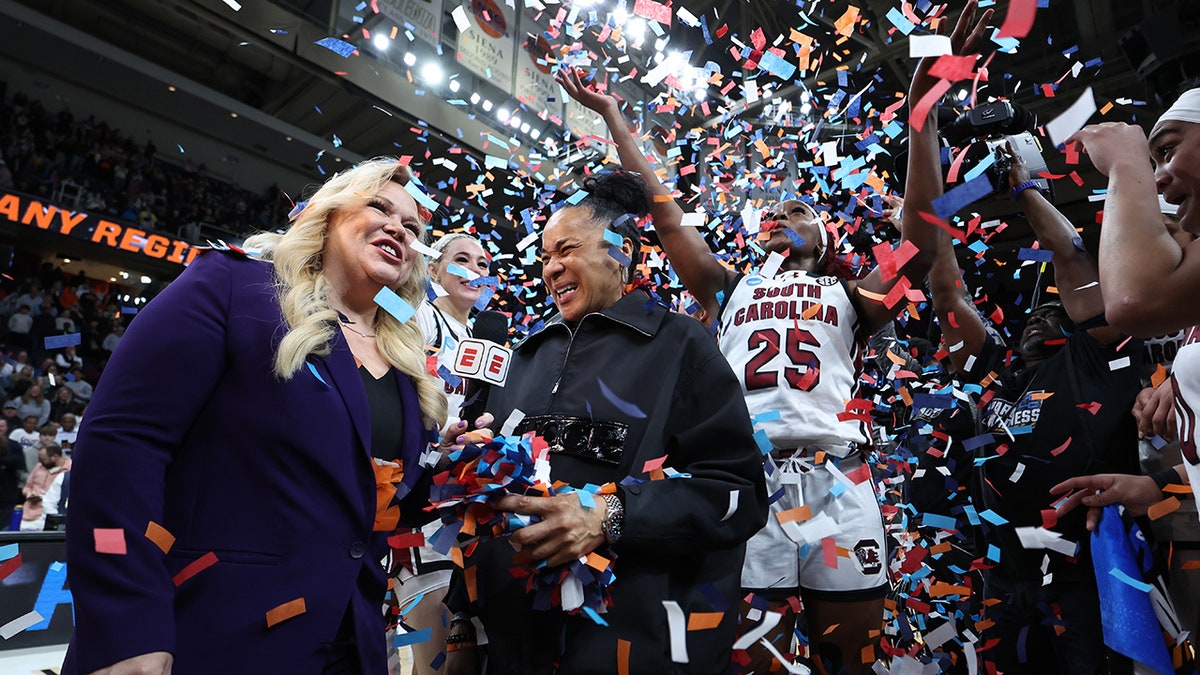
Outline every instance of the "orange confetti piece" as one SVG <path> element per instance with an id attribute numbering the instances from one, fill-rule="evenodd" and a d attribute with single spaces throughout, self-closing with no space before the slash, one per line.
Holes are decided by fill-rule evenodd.
<path id="1" fill-rule="evenodd" d="M 610 560 L 593 552 L 588 554 L 586 564 L 596 570 L 602 572 L 610 564 Z"/>
<path id="2" fill-rule="evenodd" d="M 1181 565 L 1180 569 L 1185 570 L 1200 569 L 1200 560 L 1192 560 L 1185 562 Z"/>
<path id="3" fill-rule="evenodd" d="M 151 541 L 162 550 L 165 555 L 172 548 L 176 538 L 168 531 L 160 525 L 150 520 L 147 526 L 144 536 Z"/>
<path id="4" fill-rule="evenodd" d="M 626 640 L 618 639 L 617 652 L 617 666 L 619 675 L 629 675 L 629 666 L 631 643 Z"/>
<path id="5" fill-rule="evenodd" d="M 811 319 L 822 311 L 823 307 L 822 303 L 817 303 L 802 312 L 801 318 L 807 320 Z"/>
<path id="6" fill-rule="evenodd" d="M 1181 505 L 1180 501 L 1176 497 L 1171 496 L 1151 506 L 1147 510 L 1147 515 L 1152 520 L 1156 520 L 1173 512 L 1179 509 Z"/>
<path id="7" fill-rule="evenodd" d="M 777 519 L 782 523 L 796 521 L 806 521 L 812 518 L 811 508 L 807 505 L 801 505 L 801 506 L 783 511 L 777 514 Z"/>
<path id="8" fill-rule="evenodd" d="M 1162 384 L 1167 378 L 1169 374 L 1166 368 L 1163 364 L 1157 364 L 1155 371 L 1151 376 L 1150 381 L 1152 386 L 1156 388 Z"/>
<path id="9" fill-rule="evenodd" d="M 706 630 L 718 627 L 724 616 L 722 612 L 692 612 L 689 616 L 686 631 Z"/>
<path id="10" fill-rule="evenodd" d="M 822 634 L 822 636 L 828 636 L 840 626 L 840 623 L 835 624 L 831 624 Z"/>
<path id="11" fill-rule="evenodd" d="M 950 595 L 958 595 L 967 597 L 972 594 L 971 589 L 965 586 L 958 586 L 942 582 L 937 582 L 931 585 L 929 592 L 930 596 L 935 597 Z"/>
<path id="12" fill-rule="evenodd" d="M 304 598 L 301 597 L 296 599 L 282 604 L 266 612 L 267 627 L 269 628 L 284 621 L 306 613 L 306 606 Z"/>

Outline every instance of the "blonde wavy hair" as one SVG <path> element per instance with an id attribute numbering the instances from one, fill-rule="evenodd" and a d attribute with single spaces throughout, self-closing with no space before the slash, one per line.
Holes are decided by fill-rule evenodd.
<path id="1" fill-rule="evenodd" d="M 309 355 L 327 355 L 338 324 L 338 314 L 328 302 L 329 283 L 321 267 L 330 219 L 339 210 L 361 207 L 390 181 L 405 185 L 413 178 L 408 167 L 389 157 L 377 157 L 334 175 L 312 195 L 285 234 L 261 233 L 247 239 L 243 245 L 262 259 L 273 260 L 279 306 L 289 329 L 276 350 L 274 371 L 282 379 L 291 379 L 302 369 Z M 421 410 L 426 426 L 441 425 L 446 421 L 447 405 L 442 383 L 426 373 L 422 338 L 415 319 L 402 323 L 386 311 L 378 311 L 374 325 L 378 350 L 392 366 L 410 377 L 417 390 Z M 414 308 L 424 300 L 428 274 L 422 259 L 411 265 L 410 275 L 395 292 Z M 419 206 L 420 217 L 427 224 L 433 214 Z M 429 236 L 427 229 L 420 238 L 427 244 Z"/>

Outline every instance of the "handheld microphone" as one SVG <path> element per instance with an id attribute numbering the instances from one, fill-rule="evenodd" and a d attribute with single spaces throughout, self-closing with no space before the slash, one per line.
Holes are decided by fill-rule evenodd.
<path id="1" fill-rule="evenodd" d="M 508 335 L 508 323 L 505 315 L 497 311 L 482 311 L 476 316 L 471 337 L 459 341 L 452 369 L 455 374 L 468 380 L 465 392 L 466 400 L 461 411 L 461 418 L 471 425 L 486 409 L 488 399 L 492 385 L 504 387 L 512 351 L 505 347 Z"/>

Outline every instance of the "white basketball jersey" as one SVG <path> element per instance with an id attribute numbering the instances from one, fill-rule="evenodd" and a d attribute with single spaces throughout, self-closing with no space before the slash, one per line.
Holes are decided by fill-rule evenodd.
<path id="1" fill-rule="evenodd" d="M 1197 428 L 1198 412 L 1200 408 L 1200 327 L 1193 328 L 1184 347 L 1180 348 L 1173 364 L 1172 383 L 1174 390 L 1177 431 L 1183 460 L 1193 492 L 1200 500 L 1200 453 L 1197 448 L 1198 438 Z"/>
<path id="2" fill-rule="evenodd" d="M 758 418 L 754 427 L 765 431 L 775 449 L 820 448 L 843 457 L 854 445 L 868 444 L 867 425 L 856 419 L 839 420 L 838 414 L 846 412 L 846 401 L 856 397 L 861 350 L 855 338 L 859 320 L 842 280 L 831 276 L 816 276 L 800 271 L 786 271 L 769 279 L 752 274 L 741 277 L 721 311 L 718 337 L 720 348 L 741 382 L 751 416 Z"/>

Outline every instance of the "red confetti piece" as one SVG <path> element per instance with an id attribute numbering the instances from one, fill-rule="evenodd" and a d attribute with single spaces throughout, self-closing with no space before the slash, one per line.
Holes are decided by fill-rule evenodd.
<path id="1" fill-rule="evenodd" d="M 210 551 L 188 565 L 184 568 L 173 578 L 173 582 L 177 587 L 211 566 L 217 563 L 218 559 L 215 553 Z"/>

